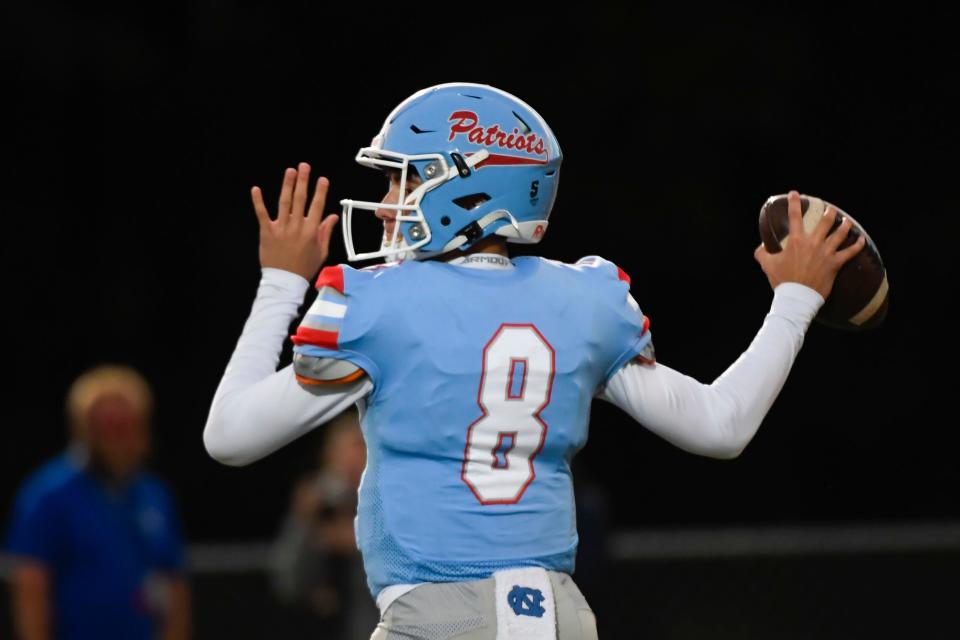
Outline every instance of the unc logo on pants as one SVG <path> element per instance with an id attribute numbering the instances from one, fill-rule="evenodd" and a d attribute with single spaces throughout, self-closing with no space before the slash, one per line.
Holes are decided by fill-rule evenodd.
<path id="1" fill-rule="evenodd" d="M 536 617 L 542 617 L 546 611 L 541 604 L 545 598 L 540 590 L 527 587 L 522 587 L 518 585 L 514 585 L 507 597 L 508 603 L 516 615 L 522 615 Z"/>
<path id="2" fill-rule="evenodd" d="M 547 570 L 545 584 L 526 579 L 520 573 L 529 569 L 498 570 L 492 577 L 480 580 L 444 583 L 427 583 L 416 587 L 400 596 L 383 611 L 382 618 L 370 640 L 528 640 L 597 640 L 596 621 L 589 605 L 569 574 Z M 544 610 L 541 616 L 528 615 L 539 608 Z M 513 603 L 525 613 L 514 612 Z"/>

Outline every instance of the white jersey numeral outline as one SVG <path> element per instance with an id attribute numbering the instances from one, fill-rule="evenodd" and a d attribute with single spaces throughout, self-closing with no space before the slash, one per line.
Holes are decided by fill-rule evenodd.
<path id="1" fill-rule="evenodd" d="M 468 427 L 461 476 L 481 505 L 516 504 L 535 477 L 533 462 L 544 445 L 548 427 L 540 415 L 550 402 L 555 372 L 555 350 L 534 325 L 504 323 L 499 327 L 483 350 L 482 360 L 483 366 L 477 399 L 482 415 Z"/>

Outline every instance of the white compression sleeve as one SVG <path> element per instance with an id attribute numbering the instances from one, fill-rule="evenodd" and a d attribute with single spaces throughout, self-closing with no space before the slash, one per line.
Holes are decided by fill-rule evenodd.
<path id="1" fill-rule="evenodd" d="M 618 406 L 647 428 L 679 447 L 697 454 L 720 458 L 735 458 L 750 441 L 782 388 L 803 342 L 806 330 L 825 300 L 815 289 L 793 282 L 785 282 L 776 287 L 771 307 L 760 329 L 746 351 L 711 384 L 707 385 L 660 363 L 647 365 L 631 361 L 615 374 L 597 396 Z"/>
<path id="2" fill-rule="evenodd" d="M 322 385 L 308 390 L 297 382 L 291 365 L 276 370 L 283 344 L 288 335 L 289 327 L 303 301 L 309 282 L 300 275 L 279 268 L 264 267 L 252 309 L 214 396 L 203 434 L 204 445 L 209 455 L 228 466 L 248 464 L 269 454 L 333 417 L 369 393 L 373 386 L 367 377 L 346 384 Z"/>

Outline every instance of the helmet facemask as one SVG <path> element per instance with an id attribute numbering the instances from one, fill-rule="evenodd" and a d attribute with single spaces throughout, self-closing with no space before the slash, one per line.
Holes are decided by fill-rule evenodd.
<path id="1" fill-rule="evenodd" d="M 459 176 L 459 169 L 440 153 L 406 154 L 385 150 L 378 146 L 375 138 L 374 145 L 361 148 L 355 159 L 359 164 L 380 170 L 391 168 L 400 170 L 400 196 L 397 204 L 347 199 L 341 200 L 344 238 L 349 261 L 362 260 L 382 257 L 388 262 L 428 257 L 419 248 L 429 244 L 433 237 L 429 223 L 421 208 L 421 203 L 426 194 L 446 182 Z M 363 252 L 357 251 L 353 235 L 354 227 L 353 213 L 355 209 L 366 210 L 376 215 L 377 209 L 391 209 L 396 211 L 392 232 L 387 234 L 385 224 L 379 249 Z M 422 182 L 410 190 L 408 176 L 415 160 L 419 166 L 417 173 L 421 175 Z M 469 169 L 483 160 L 488 154 L 482 150 L 468 160 Z"/>
<path id="2" fill-rule="evenodd" d="M 391 152 L 372 146 L 361 148 L 355 159 L 362 165 L 381 170 L 391 168 L 400 170 L 400 195 L 397 203 L 391 205 L 381 202 L 341 199 L 344 237 L 349 260 L 362 260 L 383 257 L 388 263 L 415 257 L 417 249 L 431 241 L 430 227 L 420 207 L 420 202 L 425 194 L 445 181 L 448 173 L 447 163 L 441 154 L 425 154 L 411 155 Z M 353 213 L 356 209 L 369 211 L 375 215 L 378 209 L 391 209 L 396 211 L 392 232 L 388 235 L 384 224 L 380 249 L 362 252 L 357 251 L 353 236 L 354 225 Z M 420 173 L 429 173 L 432 177 L 425 177 L 421 183 L 411 190 L 408 178 L 413 160 L 430 160 L 429 164 Z"/>

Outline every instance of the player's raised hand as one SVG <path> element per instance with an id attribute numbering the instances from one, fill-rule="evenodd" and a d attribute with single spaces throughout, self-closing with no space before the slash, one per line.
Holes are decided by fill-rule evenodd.
<path id="1" fill-rule="evenodd" d="M 301 161 L 297 169 L 287 168 L 284 174 L 276 219 L 272 220 L 263 200 L 261 189 L 257 186 L 252 187 L 251 193 L 254 209 L 260 225 L 260 242 L 259 253 L 261 267 L 275 267 L 296 273 L 311 281 L 327 258 L 332 231 L 339 218 L 336 214 L 322 215 L 330 182 L 324 177 L 317 179 L 315 192 L 308 211 L 304 214 L 309 186 L 310 165 Z"/>
<path id="2" fill-rule="evenodd" d="M 862 249 L 865 243 L 865 237 L 861 235 L 853 244 L 842 250 L 838 249 L 848 234 L 851 227 L 850 217 L 846 217 L 834 232 L 830 233 L 838 211 L 831 204 L 811 232 L 805 231 L 799 192 L 790 190 L 788 199 L 789 235 L 781 242 L 782 250 L 776 253 L 769 253 L 762 242 L 753 255 L 767 276 L 772 288 L 783 282 L 797 282 L 815 289 L 826 299 L 830 294 L 837 274 L 842 266 Z"/>

